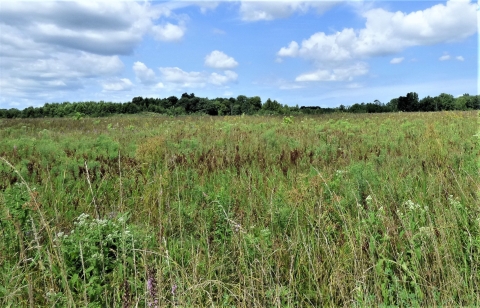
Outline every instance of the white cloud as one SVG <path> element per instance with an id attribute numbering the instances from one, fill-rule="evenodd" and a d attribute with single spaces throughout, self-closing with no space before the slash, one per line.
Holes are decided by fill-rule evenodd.
<path id="1" fill-rule="evenodd" d="M 280 57 L 296 57 L 298 54 L 299 50 L 299 46 L 297 42 L 293 41 L 288 45 L 290 46 L 286 47 L 282 47 L 278 53 L 276 54 Z"/>
<path id="2" fill-rule="evenodd" d="M 103 85 L 104 91 L 133 87 L 127 81 L 119 79 L 124 67 L 119 55 L 130 55 L 141 42 L 144 36 L 151 35 L 167 41 L 179 39 L 185 31 L 184 20 L 171 12 L 172 5 L 167 3 L 152 5 L 148 2 L 120 1 L 116 2 L 67 1 L 2 1 L 0 12 L 0 68 L 1 100 L 25 102 L 24 97 L 35 97 L 36 101 L 59 101 L 65 93 L 80 92 L 84 89 Z M 151 71 L 137 67 L 137 78 L 143 83 L 154 83 Z M 165 21 L 166 17 L 178 21 L 179 27 Z M 161 22 L 163 26 L 155 25 Z"/>
<path id="3" fill-rule="evenodd" d="M 205 72 L 194 72 L 196 71 L 187 72 L 177 67 L 161 67 L 159 69 L 162 74 L 162 80 L 171 85 L 176 87 L 187 88 L 201 88 L 208 85 L 221 86 L 227 85 L 225 84 L 236 81 L 238 77 L 237 73 L 229 70 L 224 71 L 224 74 L 213 73 L 209 74 Z"/>
<path id="4" fill-rule="evenodd" d="M 138 61 L 136 62 L 135 62 L 133 66 L 133 70 L 137 79 L 143 84 L 149 85 L 155 83 L 156 77 L 156 76 L 153 70 L 148 68 L 144 63 Z"/>
<path id="5" fill-rule="evenodd" d="M 170 23 L 166 23 L 165 25 L 157 25 L 153 26 L 151 30 L 155 39 L 157 40 L 164 41 L 177 41 L 181 39 L 184 35 L 185 33 L 185 28 L 182 24 L 178 25 L 174 25 Z"/>
<path id="6" fill-rule="evenodd" d="M 340 2 L 336 1 L 300 1 L 293 0 L 289 1 L 242 1 L 240 5 L 240 15 L 242 20 L 247 21 L 273 20 L 280 18 L 285 18 L 295 13 L 305 13 L 312 9 L 316 10 L 320 14 L 324 12 Z"/>
<path id="7" fill-rule="evenodd" d="M 10 56 L 8 61 L 0 61 L 0 69 L 2 72 L 0 79 L 1 97 L 18 98 L 36 97 L 45 101 L 55 99 L 66 91 L 76 91 L 82 89 L 90 82 L 96 83 L 99 78 L 110 78 L 119 74 L 123 71 L 124 65 L 118 56 L 109 56 L 97 55 L 84 52 L 56 52 L 48 54 L 38 49 L 39 55 L 38 59 L 23 57 L 15 58 Z"/>
<path id="8" fill-rule="evenodd" d="M 364 63 L 359 62 L 352 66 L 332 69 L 333 70 L 324 69 L 320 69 L 313 72 L 300 75 L 294 80 L 296 81 L 349 81 L 353 80 L 353 77 L 356 76 L 364 75 L 368 73 L 368 66 Z"/>
<path id="9" fill-rule="evenodd" d="M 380 55 L 393 54 L 411 46 L 428 45 L 461 40 L 477 32 L 476 5 L 465 0 L 451 1 L 445 4 L 439 4 L 425 10 L 405 14 L 401 12 L 392 13 L 381 9 L 368 10 L 363 14 L 366 19 L 365 29 L 357 30 L 347 28 L 332 34 L 327 34 L 323 32 L 317 32 L 308 39 L 302 41 L 301 46 L 295 41 L 291 42 L 288 47 L 282 47 L 276 55 L 280 56 L 301 57 L 318 62 L 336 61 L 336 62 Z"/>
<path id="10" fill-rule="evenodd" d="M 208 54 L 205 58 L 205 65 L 209 67 L 220 69 L 230 69 L 234 68 L 238 66 L 238 62 L 232 57 L 231 57 L 220 51 L 216 50 L 215 50 Z"/>
<path id="11" fill-rule="evenodd" d="M 223 75 L 216 73 L 215 72 L 210 75 L 209 82 L 212 84 L 220 86 L 237 80 L 238 76 L 238 74 L 232 71 L 228 70 L 226 70 Z"/>
<path id="12" fill-rule="evenodd" d="M 458 56 L 455 58 L 459 61 L 464 61 L 464 57 L 462 56 Z"/>
<path id="13" fill-rule="evenodd" d="M 389 62 L 392 64 L 398 64 L 402 62 L 403 62 L 404 58 L 405 57 L 397 57 L 399 58 L 394 58 Z"/>
<path id="14" fill-rule="evenodd" d="M 383 9 L 369 9 L 361 14 L 366 18 L 365 28 L 358 30 L 347 28 L 328 35 L 324 32 L 316 32 L 307 39 L 303 40 L 300 44 L 295 41 L 290 42 L 287 47 L 282 47 L 277 53 L 277 57 L 299 57 L 312 62 L 317 69 L 313 72 L 300 75 L 295 80 L 300 81 L 322 81 L 345 80 L 341 73 L 335 72 L 335 68 L 341 71 L 346 64 L 353 62 L 355 67 L 359 67 L 359 61 L 366 58 L 398 53 L 408 47 L 459 41 L 474 34 L 477 30 L 476 5 L 467 0 L 451 0 L 444 4 L 438 4 L 424 10 L 406 14 L 402 12 L 389 12 Z M 354 76 L 366 74 L 367 67 L 358 71 Z M 392 63 L 400 61 L 397 57 Z"/>
<path id="15" fill-rule="evenodd" d="M 201 13 L 203 14 L 207 13 L 210 10 L 215 10 L 219 3 L 218 1 L 194 1 L 196 2 L 192 2 L 200 7 L 200 9 Z"/>
<path id="16" fill-rule="evenodd" d="M 155 20 L 167 13 L 159 6 L 152 7 L 147 3 L 142 4 L 134 2 L 102 2 L 80 1 L 36 2 L 8 1 L 2 3 L 0 14 L 2 33 L 4 27 L 10 27 L 19 31 L 20 38 L 43 44 L 44 47 L 66 48 L 104 55 L 131 54 L 136 46 L 141 42 L 142 38 L 153 26 Z"/>
<path id="17" fill-rule="evenodd" d="M 445 61 L 450 59 L 451 57 L 450 55 L 446 54 L 444 55 L 440 57 L 439 56 L 439 61 Z"/>
<path id="18" fill-rule="evenodd" d="M 132 89 L 133 85 L 133 84 L 130 80 L 126 78 L 122 78 L 122 79 L 104 83 L 102 86 L 104 91 L 124 91 Z"/>
<path id="19" fill-rule="evenodd" d="M 183 84 L 184 86 L 197 85 L 203 86 L 205 83 L 204 75 L 200 72 L 187 72 L 177 67 L 160 67 L 159 69 L 163 76 L 163 79 L 168 82 L 180 84 Z"/>

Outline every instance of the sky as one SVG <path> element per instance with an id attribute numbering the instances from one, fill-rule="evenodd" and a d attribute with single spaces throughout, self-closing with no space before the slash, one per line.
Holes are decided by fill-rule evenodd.
<path id="1" fill-rule="evenodd" d="M 479 52 L 477 19 L 480 13 L 477 2 L 466 0 L 432 1 L 143 1 L 0 1 L 0 109 L 36 107 L 49 103 L 92 101 L 127 102 L 138 96 L 160 98 L 193 93 L 199 97 L 215 97 L 260 96 L 263 103 L 269 98 L 288 105 L 334 107 L 378 100 L 383 103 L 410 92 L 417 92 L 420 98 L 445 93 L 459 96 L 465 93 L 476 95 L 480 86 L 478 72 Z"/>

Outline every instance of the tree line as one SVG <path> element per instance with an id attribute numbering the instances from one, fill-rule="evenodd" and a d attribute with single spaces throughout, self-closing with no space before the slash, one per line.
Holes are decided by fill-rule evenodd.
<path id="1" fill-rule="evenodd" d="M 41 107 L 30 107 L 20 110 L 14 108 L 8 109 L 0 109 L 0 118 L 32 118 L 55 117 L 100 117 L 118 114 L 135 114 L 145 112 L 151 112 L 173 116 L 197 114 L 212 115 L 255 115 L 283 115 L 306 114 L 321 114 L 338 112 L 367 113 L 396 112 L 400 111 L 407 112 L 455 110 L 480 110 L 480 95 L 472 96 L 465 94 L 456 98 L 452 95 L 443 93 L 435 97 L 429 96 L 419 99 L 418 94 L 413 91 L 404 96 L 397 97 L 385 104 L 377 100 L 371 103 L 359 103 L 349 106 L 340 105 L 334 108 L 325 108 L 317 106 L 293 106 L 283 105 L 275 100 L 268 99 L 263 103 L 259 96 L 248 97 L 242 94 L 236 97 L 211 99 L 198 97 L 193 93 L 183 93 L 180 98 L 173 96 L 166 98 L 152 98 L 134 97 L 131 102 L 118 103 L 99 101 L 81 102 L 47 103 Z"/>

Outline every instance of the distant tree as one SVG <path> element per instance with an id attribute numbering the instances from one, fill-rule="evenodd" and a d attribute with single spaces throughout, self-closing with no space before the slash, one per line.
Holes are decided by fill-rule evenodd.
<path id="1" fill-rule="evenodd" d="M 185 98 L 190 99 L 195 97 L 195 94 L 193 93 L 189 94 L 187 93 L 183 93 L 181 97 L 181 98 Z"/>
<path id="2" fill-rule="evenodd" d="M 458 97 L 455 100 L 454 106 L 455 110 L 468 110 L 467 105 L 468 99 L 469 101 L 468 96 L 464 96 L 466 95 Z"/>
<path id="3" fill-rule="evenodd" d="M 290 107 L 291 114 L 292 113 L 299 113 L 300 111 L 300 107 L 299 109 L 298 103 L 297 105 Z"/>
<path id="4" fill-rule="evenodd" d="M 21 111 L 15 108 L 12 108 L 8 110 L 8 118 L 17 118 L 21 116 Z"/>
<path id="5" fill-rule="evenodd" d="M 218 112 L 217 105 L 215 105 L 215 101 L 207 99 L 208 98 L 200 98 L 199 101 L 198 112 L 214 116 L 214 115 L 218 115 Z"/>
<path id="6" fill-rule="evenodd" d="M 415 92 L 409 92 L 405 97 L 401 96 L 398 98 L 398 102 L 397 107 L 399 111 L 408 111 L 406 112 L 414 111 L 418 111 L 419 104 L 418 94 Z"/>
<path id="7" fill-rule="evenodd" d="M 169 102 L 165 102 L 165 106 L 163 107 L 168 108 L 169 108 L 173 106 L 177 106 L 176 105 L 179 99 L 175 96 L 171 96 L 166 99 Z"/>
<path id="8" fill-rule="evenodd" d="M 280 105 L 276 100 L 272 101 L 269 97 L 266 102 L 263 104 L 262 109 L 269 112 L 278 113 L 282 107 L 281 103 Z"/>
<path id="9" fill-rule="evenodd" d="M 436 103 L 434 98 L 433 98 L 429 96 L 422 98 L 419 102 L 419 111 L 436 111 L 437 109 Z"/>
<path id="10" fill-rule="evenodd" d="M 475 95 L 477 96 L 468 96 L 468 98 L 466 104 L 467 109 L 471 109 L 480 110 L 480 95 Z"/>
<path id="11" fill-rule="evenodd" d="M 143 99 L 140 95 L 139 97 L 135 97 L 132 99 L 132 103 L 138 106 L 142 106 L 143 104 Z"/>
<path id="12" fill-rule="evenodd" d="M 240 115 L 241 113 L 241 108 L 239 104 L 237 102 L 236 98 L 230 97 L 228 100 L 228 102 L 230 110 L 230 115 Z"/>
<path id="13" fill-rule="evenodd" d="M 240 114 L 244 113 L 246 114 L 250 114 L 250 109 L 248 103 L 248 98 L 244 95 L 238 95 L 236 99 L 236 104 L 240 107 L 238 107 L 240 110 Z"/>
<path id="14" fill-rule="evenodd" d="M 353 105 L 348 109 L 349 112 L 356 113 L 363 113 L 367 112 L 366 107 L 364 103 L 360 104 L 357 103 Z"/>
<path id="15" fill-rule="evenodd" d="M 441 93 L 440 95 L 434 98 L 438 107 L 439 110 L 454 110 L 455 104 L 455 100 L 452 94 Z"/>
<path id="16" fill-rule="evenodd" d="M 253 113 L 255 113 L 261 110 L 262 106 L 261 98 L 258 96 L 253 96 L 248 99 L 248 103 L 250 111 Z"/>
<path id="17" fill-rule="evenodd" d="M 390 102 L 386 104 L 387 109 L 392 112 L 394 112 L 398 111 L 398 98 L 393 98 L 395 99 L 391 99 Z"/>
<path id="18" fill-rule="evenodd" d="M 132 103 L 127 103 L 123 105 L 123 113 L 130 114 L 134 114 L 139 112 L 140 108 L 136 105 Z"/>

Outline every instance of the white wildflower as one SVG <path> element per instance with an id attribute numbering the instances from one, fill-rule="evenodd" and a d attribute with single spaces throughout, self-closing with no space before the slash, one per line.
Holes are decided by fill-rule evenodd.
<path id="1" fill-rule="evenodd" d="M 368 195 L 365 199 L 366 203 L 369 205 L 371 205 L 371 203 L 373 199 L 371 195 Z"/>
<path id="2" fill-rule="evenodd" d="M 449 195 L 448 199 L 451 206 L 455 207 L 455 208 L 459 209 L 463 208 L 463 206 L 459 200 L 457 199 L 459 198 L 454 198 L 453 195 Z"/>
<path id="3" fill-rule="evenodd" d="M 435 234 L 434 229 L 431 227 L 420 227 L 419 230 L 419 232 L 421 235 L 432 236 Z"/>
<path id="4" fill-rule="evenodd" d="M 77 222 L 74 222 L 75 225 L 77 225 L 81 226 L 85 224 L 85 222 L 89 217 L 89 215 L 84 213 L 83 213 L 77 218 Z"/>

